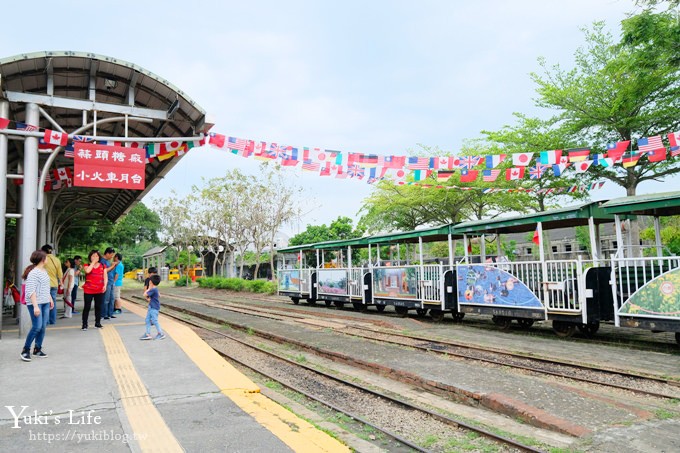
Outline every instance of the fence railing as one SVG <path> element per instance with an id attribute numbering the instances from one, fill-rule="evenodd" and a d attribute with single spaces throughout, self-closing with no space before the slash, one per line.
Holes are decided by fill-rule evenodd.
<path id="1" fill-rule="evenodd" d="M 432 301 L 441 302 L 441 283 L 443 276 L 443 266 L 439 265 L 425 265 L 419 269 L 421 272 L 419 280 L 420 298 L 423 301 L 434 302 Z"/>
<path id="2" fill-rule="evenodd" d="M 363 272 L 364 272 L 362 268 L 352 268 L 348 270 L 349 277 L 348 282 L 348 292 L 350 296 L 357 297 L 361 298 L 363 293 Z"/>
<path id="3" fill-rule="evenodd" d="M 625 258 L 623 253 L 618 252 L 612 260 L 612 284 L 619 310 L 629 298 L 638 290 L 643 286 L 657 277 L 664 273 L 680 267 L 680 257 L 675 256 L 667 257 L 643 257 Z"/>

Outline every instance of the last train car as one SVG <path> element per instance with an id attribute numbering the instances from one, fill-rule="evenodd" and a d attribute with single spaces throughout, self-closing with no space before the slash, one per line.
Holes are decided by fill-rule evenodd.
<path id="1" fill-rule="evenodd" d="M 676 341 L 680 344 L 680 258 L 662 246 L 660 218 L 664 217 L 680 215 L 680 192 L 670 192 L 619 198 L 604 203 L 602 207 L 605 212 L 615 216 L 617 240 L 616 254 L 611 258 L 611 293 L 614 300 L 615 320 L 616 326 L 648 329 L 654 332 L 674 332 Z M 639 226 L 628 226 L 623 222 L 626 217 L 636 216 L 638 221 L 645 217 L 652 219 L 655 240 L 651 247 L 644 246 L 638 238 Z"/>
<path id="2" fill-rule="evenodd" d="M 296 305 L 303 299 L 312 304 L 316 299 L 316 252 L 312 245 L 299 245 L 280 249 L 277 251 L 278 259 L 277 282 L 278 294 L 290 298 Z"/>
<path id="3" fill-rule="evenodd" d="M 455 272 L 457 281 L 456 308 L 459 312 L 491 315 L 494 323 L 502 327 L 508 327 L 513 320 L 524 327 L 530 327 L 536 320 L 551 320 L 556 334 L 569 337 L 576 327 L 587 333 L 594 333 L 598 328 L 600 322 L 613 320 L 614 313 L 609 282 L 611 271 L 610 264 L 603 259 L 599 240 L 601 224 L 613 225 L 614 216 L 605 212 L 597 201 L 582 205 L 518 216 L 466 222 L 452 226 L 452 232 L 463 235 L 466 255 L 464 260 L 456 264 Z M 545 231 L 562 228 L 573 228 L 579 226 L 588 227 L 590 241 L 590 255 L 561 259 L 546 252 Z M 485 254 L 485 245 L 489 240 L 497 242 L 496 250 L 505 250 L 502 241 L 509 235 L 518 233 L 533 236 L 538 248 L 538 256 L 520 256 L 506 257 L 502 252 L 490 257 Z M 467 255 L 469 242 L 474 238 L 479 242 L 481 251 L 476 263 Z"/>

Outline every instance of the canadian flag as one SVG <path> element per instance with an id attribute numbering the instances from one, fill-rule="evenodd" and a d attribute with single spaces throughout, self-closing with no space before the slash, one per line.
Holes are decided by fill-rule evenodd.
<path id="1" fill-rule="evenodd" d="M 525 168 L 523 167 L 513 167 L 515 168 L 510 168 L 506 170 L 506 180 L 515 180 L 522 179 L 524 176 Z"/>
<path id="2" fill-rule="evenodd" d="M 435 159 L 437 162 L 437 167 L 440 169 L 454 169 L 458 167 L 460 163 L 460 159 L 458 157 L 450 156 L 443 157 L 439 157 Z"/>
<path id="3" fill-rule="evenodd" d="M 513 165 L 518 166 L 528 166 L 533 156 L 533 153 L 515 153 L 511 156 L 513 157 Z"/>
<path id="4" fill-rule="evenodd" d="M 574 163 L 573 167 L 576 172 L 581 173 L 586 172 L 592 164 L 594 162 L 591 160 L 585 160 L 583 161 Z"/>
<path id="5" fill-rule="evenodd" d="M 46 129 L 44 133 L 43 140 L 47 143 L 56 145 L 61 146 L 66 146 L 68 142 L 68 135 L 57 131 Z"/>

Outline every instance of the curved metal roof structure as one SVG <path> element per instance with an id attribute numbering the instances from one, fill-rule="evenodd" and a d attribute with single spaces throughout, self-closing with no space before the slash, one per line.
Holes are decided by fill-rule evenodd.
<path id="1" fill-rule="evenodd" d="M 195 137 L 206 132 L 213 125 L 206 123 L 206 112 L 186 94 L 166 80 L 135 64 L 114 58 L 90 53 L 59 51 L 28 53 L 0 59 L 0 100 L 9 101 L 9 120 L 26 122 L 26 104 L 37 104 L 41 110 L 39 127 L 59 130 L 58 126 L 70 134 L 97 119 L 96 135 L 102 137 L 121 137 L 158 138 Z M 178 161 L 177 157 L 163 161 L 155 160 L 146 165 L 146 188 L 142 191 L 70 187 L 59 190 L 45 205 L 56 222 L 67 228 L 68 224 L 99 216 L 115 221 L 123 215 L 155 185 Z M 10 140 L 8 148 L 8 173 L 20 173 L 23 159 L 23 144 L 20 137 Z M 18 212 L 18 188 L 10 183 L 8 187 L 7 212 Z M 73 160 L 59 155 L 50 167 L 72 166 Z M 41 153 L 39 165 L 41 169 L 49 154 Z M 93 128 L 81 133 L 93 136 Z"/>

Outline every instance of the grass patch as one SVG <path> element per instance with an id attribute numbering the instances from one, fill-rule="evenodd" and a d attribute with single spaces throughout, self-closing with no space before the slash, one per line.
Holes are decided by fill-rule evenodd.
<path id="1" fill-rule="evenodd" d="M 306 363 L 307 361 L 307 360 L 306 356 L 302 354 L 298 354 L 294 359 L 296 363 Z"/>
<path id="2" fill-rule="evenodd" d="M 665 420 L 674 418 L 677 414 L 674 412 L 666 410 L 661 408 L 662 409 L 657 409 L 655 412 L 655 416 L 659 419 L 661 420 Z"/>
<path id="3" fill-rule="evenodd" d="M 277 286 L 275 282 L 261 279 L 255 280 L 247 280 L 239 278 L 211 277 L 203 277 L 196 280 L 200 288 L 209 288 L 221 290 L 226 290 L 238 292 L 246 292 L 270 294 L 275 294 L 277 291 Z"/>

